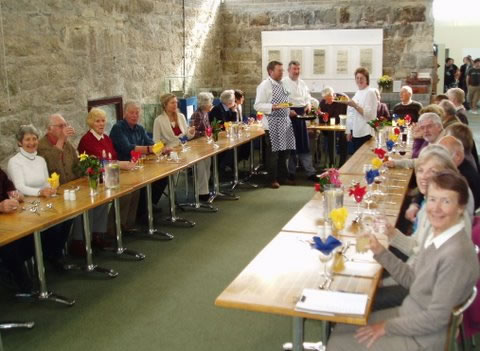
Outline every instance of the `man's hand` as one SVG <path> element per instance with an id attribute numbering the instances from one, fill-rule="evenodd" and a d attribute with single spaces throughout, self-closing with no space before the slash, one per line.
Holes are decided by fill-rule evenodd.
<path id="1" fill-rule="evenodd" d="M 369 234 L 369 247 L 371 251 L 375 254 L 378 254 L 385 250 L 385 248 L 377 239 L 374 234 Z M 387 230 L 388 232 L 388 229 Z"/>
<path id="2" fill-rule="evenodd" d="M 17 200 L 11 199 L 5 199 L 4 201 L 0 202 L 0 212 L 3 213 L 10 213 L 16 211 L 19 206 L 19 202 Z"/>
<path id="3" fill-rule="evenodd" d="M 69 125 L 62 129 L 62 131 L 65 139 L 66 139 L 71 136 L 73 136 L 75 135 L 75 131 L 74 128 Z"/>
<path id="4" fill-rule="evenodd" d="M 297 116 L 297 115 L 296 111 L 292 110 L 291 108 L 289 114 L 290 118 L 296 118 Z"/>
<path id="5" fill-rule="evenodd" d="M 53 189 L 49 187 L 47 187 L 40 190 L 39 195 L 43 197 L 49 197 L 55 194 L 56 194 L 56 189 Z"/>
<path id="6" fill-rule="evenodd" d="M 383 165 L 389 168 L 395 168 L 396 166 L 395 161 L 391 160 L 384 162 Z"/>
<path id="7" fill-rule="evenodd" d="M 422 139 L 423 137 L 423 132 L 419 124 L 417 123 L 418 124 L 414 124 L 412 128 L 412 134 L 414 139 Z"/>
<path id="8" fill-rule="evenodd" d="M 346 134 L 346 138 L 348 142 L 351 142 L 352 140 L 352 134 Z"/>
<path id="9" fill-rule="evenodd" d="M 375 341 L 386 334 L 385 329 L 385 322 L 386 321 L 359 328 L 355 335 L 356 340 L 360 343 L 366 343 L 366 347 L 369 348 L 373 345 Z"/>

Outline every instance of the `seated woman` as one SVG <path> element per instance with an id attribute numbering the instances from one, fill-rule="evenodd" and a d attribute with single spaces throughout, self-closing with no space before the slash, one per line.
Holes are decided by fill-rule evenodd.
<path id="1" fill-rule="evenodd" d="M 201 137 L 205 135 L 205 130 L 210 127 L 208 113 L 212 110 L 213 96 L 210 92 L 202 92 L 197 96 L 198 108 L 191 116 L 191 120 L 195 129 L 195 137 Z M 210 169 L 211 163 L 211 159 L 209 158 L 197 163 L 197 182 L 199 186 L 200 201 L 208 201 L 210 197 L 209 190 Z"/>
<path id="2" fill-rule="evenodd" d="M 106 114 L 102 109 L 96 108 L 92 108 L 87 116 L 87 124 L 90 129 L 81 139 L 78 146 L 78 152 L 95 156 L 99 159 L 112 160 L 118 160 L 116 151 L 110 138 L 104 133 L 106 122 Z M 139 198 L 139 191 L 135 191 L 120 198 L 120 209 L 122 229 L 126 231 L 133 229 L 135 222 Z M 115 232 L 114 212 L 112 209 L 109 214 L 108 227 L 108 233 L 113 236 Z M 119 161 L 120 168 L 124 170 L 130 170 L 135 167 L 135 163 L 128 161 Z"/>
<path id="3" fill-rule="evenodd" d="M 186 136 L 191 140 L 195 135 L 195 127 L 187 127 L 187 122 L 185 117 L 178 109 L 178 101 L 176 96 L 168 92 L 160 97 L 161 102 L 164 112 L 155 118 L 153 128 L 153 138 L 155 142 L 162 141 L 166 147 L 174 147 L 179 145 L 181 137 Z"/>
<path id="4" fill-rule="evenodd" d="M 404 235 L 401 231 L 388 224 L 386 233 L 389 238 L 389 245 L 397 250 L 408 258 L 407 263 L 413 265 L 417 254 L 424 243 L 432 225 L 426 215 L 426 206 L 423 197 L 426 193 L 428 184 L 431 177 L 436 173 L 447 170 L 460 174 L 459 173 L 449 153 L 444 147 L 437 145 L 428 145 L 421 153 L 415 164 L 415 174 L 419 192 L 422 196 L 420 200 L 412 202 L 406 212 L 405 217 L 415 223 L 415 232 L 410 236 Z M 389 277 L 382 282 L 382 287 L 378 289 L 373 309 L 376 310 L 399 306 L 409 291 L 396 284 Z M 473 194 L 468 197 L 470 205 L 466 206 L 463 214 L 462 219 L 465 224 L 465 231 L 470 237 L 472 222 L 471 218 L 473 211 Z"/>
<path id="5" fill-rule="evenodd" d="M 389 110 L 386 104 L 382 102 L 381 101 L 381 94 L 379 90 L 374 88 L 377 99 L 378 104 L 377 107 L 377 118 L 383 118 L 389 120 L 391 120 L 391 118 Z"/>
<path id="6" fill-rule="evenodd" d="M 344 325 L 337 325 L 332 334 L 327 346 L 328 351 L 347 350 L 442 350 L 445 346 L 450 317 L 453 309 L 466 301 L 479 277 L 479 268 L 478 261 L 472 241 L 465 233 L 465 225 L 461 218 L 468 200 L 468 186 L 461 176 L 451 170 L 438 173 L 431 177 L 428 186 L 426 211 L 431 227 L 421 247 L 416 261 L 412 266 L 402 262 L 380 244 L 374 236 L 370 234 L 370 249 L 374 252 L 374 257 L 391 275 L 399 283 L 410 291 L 400 307 L 375 312 L 370 316 L 368 325 L 355 331 L 356 327 Z"/>
<path id="7" fill-rule="evenodd" d="M 57 191 L 51 188 L 48 182 L 49 175 L 45 159 L 37 155 L 37 150 L 39 141 L 39 131 L 32 125 L 21 125 L 16 136 L 19 147 L 19 152 L 8 161 L 7 171 L 10 178 L 18 190 L 25 195 L 30 196 L 49 197 Z M 58 270 L 63 270 L 63 249 L 67 240 L 71 226 L 73 220 L 67 220 L 52 227 L 42 232 L 42 239 L 44 243 L 45 258 Z"/>
<path id="8" fill-rule="evenodd" d="M 344 104 L 335 101 L 335 97 L 346 96 L 346 95 L 337 93 L 336 95 L 332 87 L 326 87 L 321 91 L 322 99 L 319 105 L 320 110 L 324 113 L 328 113 L 330 119 L 334 116 L 336 125 L 340 123 L 340 115 L 345 115 L 348 107 Z M 329 162 L 325 162 L 327 166 L 333 164 L 334 160 L 334 156 L 335 150 L 333 150 L 334 140 L 334 133 L 325 131 L 321 132 L 328 141 L 328 148 Z M 346 160 L 347 148 L 345 134 L 341 133 L 337 133 L 339 139 L 340 167 Z"/>
<path id="9" fill-rule="evenodd" d="M 32 282 L 25 265 L 25 261 L 33 256 L 33 243 L 32 236 L 29 236 L 16 240 L 9 244 L 0 247 L 0 259 L 3 265 L 8 271 L 12 275 L 12 279 L 16 286 L 13 288 L 19 293 L 30 293 L 33 287 Z M 15 213 L 20 206 L 19 202 L 23 201 L 23 196 L 20 192 L 16 191 L 15 187 L 4 171 L 0 169 L 0 213 L 8 214 L 9 213 Z"/>

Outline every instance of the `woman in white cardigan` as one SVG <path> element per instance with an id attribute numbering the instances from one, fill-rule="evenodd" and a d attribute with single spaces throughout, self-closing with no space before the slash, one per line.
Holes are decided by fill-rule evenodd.
<path id="1" fill-rule="evenodd" d="M 153 137 L 155 142 L 162 141 L 168 148 L 180 145 L 180 138 L 186 135 L 191 140 L 195 134 L 195 127 L 187 127 L 187 122 L 185 116 L 178 111 L 178 101 L 175 95 L 169 93 L 164 95 L 160 98 L 164 112 L 155 118 L 153 128 Z"/>
<path id="2" fill-rule="evenodd" d="M 178 102 L 176 96 L 172 94 L 164 94 L 160 99 L 164 112 L 155 119 L 153 129 L 153 137 L 155 142 L 162 141 L 165 145 L 167 147 L 171 148 L 180 145 L 180 137 L 187 136 L 189 140 L 195 137 L 195 127 L 188 127 L 185 116 L 178 111 Z M 210 158 L 202 161 L 197 162 L 197 183 L 199 190 L 200 200 L 210 202 L 209 183 Z"/>

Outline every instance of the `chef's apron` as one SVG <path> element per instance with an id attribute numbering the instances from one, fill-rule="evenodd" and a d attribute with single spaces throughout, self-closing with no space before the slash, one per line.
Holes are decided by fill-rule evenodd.
<path id="1" fill-rule="evenodd" d="M 289 116 L 289 108 L 274 110 L 267 118 L 271 143 L 273 152 L 288 150 L 295 150 L 296 146 L 295 142 L 295 138 L 291 122 Z M 288 95 L 283 86 L 284 85 L 271 83 L 272 85 L 272 104 L 287 103 L 288 101 Z"/>

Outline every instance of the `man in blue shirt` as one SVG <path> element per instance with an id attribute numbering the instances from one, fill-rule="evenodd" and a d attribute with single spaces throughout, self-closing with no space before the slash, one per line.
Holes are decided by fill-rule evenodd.
<path id="1" fill-rule="evenodd" d="M 113 127 L 109 135 L 117 152 L 118 159 L 122 161 L 129 161 L 131 158 L 131 151 L 135 151 L 144 154 L 148 154 L 152 153 L 153 140 L 148 136 L 143 126 L 138 124 L 140 117 L 140 106 L 134 102 L 127 102 L 124 107 L 124 119 L 117 122 Z M 167 177 L 152 183 L 152 200 L 153 204 L 157 204 L 167 185 Z M 146 221 L 147 217 L 146 189 L 142 188 L 140 195 L 139 204 L 137 212 L 137 220 L 142 223 Z"/>

